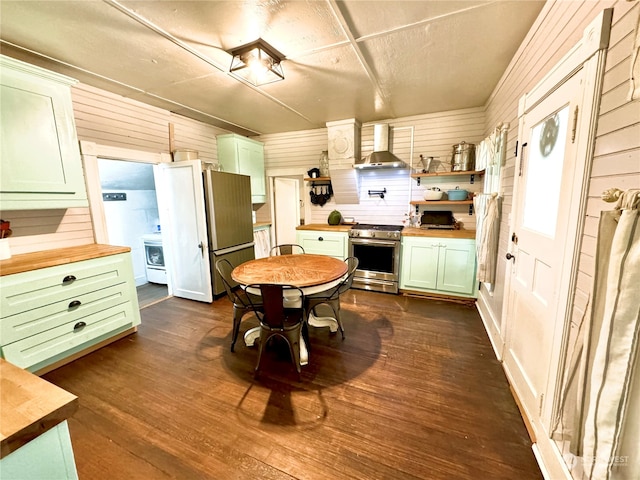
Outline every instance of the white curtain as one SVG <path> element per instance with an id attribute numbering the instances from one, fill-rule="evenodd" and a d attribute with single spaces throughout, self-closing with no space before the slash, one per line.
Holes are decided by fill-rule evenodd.
<path id="1" fill-rule="evenodd" d="M 640 474 L 640 374 L 637 367 L 640 330 L 640 231 L 638 207 L 640 203 L 640 190 L 630 190 L 623 192 L 618 190 L 607 192 L 619 198 L 615 211 L 602 212 L 598 237 L 593 303 L 589 328 L 583 360 L 586 367 L 583 386 L 584 400 L 582 423 L 575 430 L 583 432 L 579 438 L 576 453 L 582 456 L 585 477 L 591 480 L 638 479 Z"/>
<path id="2" fill-rule="evenodd" d="M 477 280 L 486 284 L 489 289 L 495 280 L 501 211 L 500 182 L 501 168 L 506 158 L 506 150 L 508 123 L 501 123 L 495 129 L 493 133 L 479 144 L 476 156 L 476 170 L 485 170 L 484 187 L 484 193 L 476 195 L 474 199 L 474 207 L 476 218 L 476 251 L 478 267 L 477 272 Z"/>
<path id="3" fill-rule="evenodd" d="M 477 266 L 477 281 L 492 284 L 495 282 L 495 274 L 496 270 L 501 204 L 501 198 L 494 194 L 481 194 L 474 197 L 474 207 L 476 215 L 476 244 Z"/>

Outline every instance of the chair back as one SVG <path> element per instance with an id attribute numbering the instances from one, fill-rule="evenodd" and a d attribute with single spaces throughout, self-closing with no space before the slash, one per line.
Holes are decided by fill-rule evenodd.
<path id="1" fill-rule="evenodd" d="M 256 315 L 262 324 L 274 329 L 284 328 L 284 323 L 293 318 L 302 321 L 303 317 L 302 315 L 304 302 L 304 294 L 301 289 L 290 285 L 268 284 L 252 284 L 247 286 L 247 291 L 260 289 L 261 295 L 261 309 L 253 308 Z M 253 306 L 253 302 L 252 295 L 248 297 Z"/>
<path id="2" fill-rule="evenodd" d="M 234 267 L 228 260 L 224 259 L 219 259 L 215 265 L 217 270 L 220 275 L 224 285 L 229 300 L 235 303 L 239 301 L 244 304 L 239 298 L 233 290 L 240 285 L 231 278 L 231 272 L 233 271 Z"/>
<path id="3" fill-rule="evenodd" d="M 348 257 L 345 261 L 348 266 L 348 273 L 346 279 L 340 284 L 338 289 L 338 293 L 341 294 L 345 292 L 351 288 L 353 281 L 354 276 L 359 264 L 358 258 L 354 257 Z"/>
<path id="4" fill-rule="evenodd" d="M 270 252 L 270 256 L 284 255 L 299 254 L 304 254 L 305 252 L 304 248 L 300 245 L 296 244 L 281 244 L 273 247 Z"/>

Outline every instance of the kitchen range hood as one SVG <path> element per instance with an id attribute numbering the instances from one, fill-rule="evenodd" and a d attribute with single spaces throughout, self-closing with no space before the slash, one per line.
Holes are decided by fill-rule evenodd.
<path id="1" fill-rule="evenodd" d="M 394 155 L 389 150 L 389 124 L 374 124 L 374 151 L 366 157 L 355 161 L 354 167 L 360 169 L 385 168 L 407 168 L 406 163 Z"/>

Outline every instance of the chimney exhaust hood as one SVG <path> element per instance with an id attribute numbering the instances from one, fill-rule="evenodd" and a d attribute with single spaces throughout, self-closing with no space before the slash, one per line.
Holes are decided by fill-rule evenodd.
<path id="1" fill-rule="evenodd" d="M 360 169 L 387 168 L 407 168 L 406 163 L 394 155 L 389 150 L 389 124 L 374 124 L 374 151 L 366 157 L 355 161 L 354 167 Z"/>

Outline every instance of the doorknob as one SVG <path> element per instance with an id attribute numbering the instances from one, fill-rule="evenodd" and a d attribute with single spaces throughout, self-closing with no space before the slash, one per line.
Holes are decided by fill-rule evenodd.
<path id="1" fill-rule="evenodd" d="M 204 255 L 204 246 L 203 242 L 201 242 L 198 244 L 198 248 L 201 250 L 201 254 Z"/>
<path id="2" fill-rule="evenodd" d="M 515 256 L 510 253 L 507 253 L 506 255 L 506 259 L 508 260 L 512 260 L 512 258 L 515 262 Z"/>

